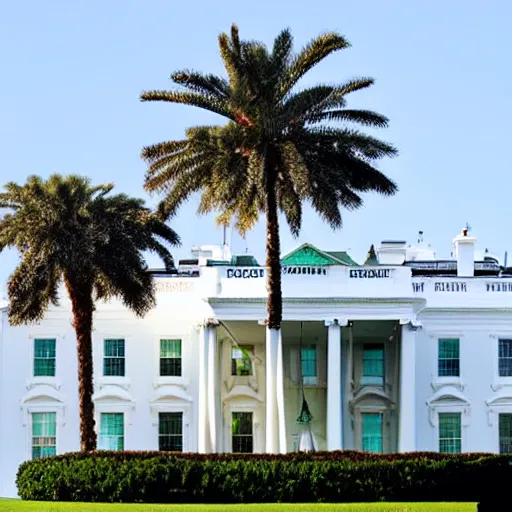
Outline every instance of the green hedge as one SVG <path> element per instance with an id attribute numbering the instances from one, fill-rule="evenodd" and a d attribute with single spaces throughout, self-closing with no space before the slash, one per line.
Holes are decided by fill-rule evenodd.
<path id="1" fill-rule="evenodd" d="M 512 456 L 483 454 L 443 455 L 435 453 L 422 453 L 379 455 L 342 451 L 310 454 L 266 455 L 222 455 L 176 454 L 157 452 L 97 452 L 89 454 L 76 453 L 24 462 L 19 469 L 16 481 L 20 498 L 28 500 L 171 503 L 330 502 L 403 501 L 479 501 L 504 490 L 509 491 L 512 480 Z"/>

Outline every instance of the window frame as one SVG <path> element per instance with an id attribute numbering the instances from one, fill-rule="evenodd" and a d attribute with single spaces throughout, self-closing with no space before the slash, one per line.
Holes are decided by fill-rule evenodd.
<path id="1" fill-rule="evenodd" d="M 499 412 L 498 415 L 497 429 L 498 431 L 498 453 L 501 454 L 505 454 L 509 455 L 512 454 L 512 412 Z M 503 417 L 506 416 L 510 418 L 511 423 L 510 428 L 511 426 L 511 434 L 509 437 L 510 441 L 509 443 L 510 447 L 510 451 L 504 453 L 501 449 L 502 444 L 501 439 L 501 418 Z"/>
<path id="2" fill-rule="evenodd" d="M 59 414 L 58 410 L 54 409 L 45 408 L 41 410 L 38 407 L 38 410 L 32 410 L 28 413 L 30 418 L 29 423 L 30 456 L 29 460 L 35 460 L 41 458 L 47 458 L 45 457 L 34 457 L 33 455 L 35 446 L 34 445 L 34 437 L 45 438 L 50 438 L 54 437 L 55 441 L 54 445 L 55 451 L 55 455 L 49 455 L 46 457 L 56 456 L 58 453 L 59 422 Z M 55 419 L 55 436 L 34 436 L 34 415 L 38 415 L 45 414 L 53 414 Z"/>
<path id="3" fill-rule="evenodd" d="M 441 380 L 452 379 L 457 379 L 457 380 L 461 378 L 461 342 L 460 338 L 452 337 L 437 337 L 437 379 Z M 445 358 L 441 359 L 441 346 L 442 342 L 451 341 L 457 340 L 457 358 Z M 440 375 L 441 365 L 441 361 L 455 361 L 456 359 L 458 362 L 458 375 Z"/>
<path id="4" fill-rule="evenodd" d="M 126 414 L 122 411 L 112 411 L 100 410 L 98 414 L 99 418 L 97 437 L 98 450 L 111 451 L 124 451 L 126 447 L 125 445 L 126 437 Z M 122 435 L 116 437 L 122 438 L 122 448 L 112 449 L 114 448 L 100 448 L 102 434 L 101 430 L 102 426 L 103 415 L 120 415 L 122 418 Z"/>
<path id="5" fill-rule="evenodd" d="M 463 430 L 464 426 L 463 421 L 463 413 L 459 411 L 438 411 L 438 425 L 437 429 L 438 449 L 438 453 L 451 454 L 458 454 L 463 453 L 463 437 L 464 439 Z M 460 437 L 455 437 L 449 438 L 447 437 L 441 438 L 441 417 L 449 415 L 454 416 L 458 416 L 459 421 Z M 448 441 L 460 441 L 460 450 L 455 452 L 441 451 L 441 443 L 443 440 Z"/>
<path id="6" fill-rule="evenodd" d="M 103 340 L 102 365 L 102 378 L 126 378 L 126 368 L 127 364 L 126 357 L 126 337 L 104 337 Z M 110 374 L 106 374 L 106 361 L 115 359 L 121 359 L 123 362 L 123 371 L 122 375 Z M 107 342 L 110 341 L 123 342 L 123 356 L 107 356 L 106 354 Z"/>
<path id="7" fill-rule="evenodd" d="M 386 379 L 386 346 L 384 342 L 380 343 L 381 342 L 370 342 L 362 344 L 361 359 L 361 385 L 365 385 L 384 386 Z M 382 376 L 375 376 L 365 375 L 365 360 L 372 361 L 372 359 L 365 359 L 365 352 L 373 349 L 374 350 L 378 348 L 382 351 Z M 376 358 L 374 361 L 378 361 Z"/>
<path id="8" fill-rule="evenodd" d="M 360 415 L 361 417 L 361 450 L 370 453 L 381 453 L 379 454 L 385 453 L 384 448 L 384 411 L 361 411 Z M 380 416 L 380 435 L 381 451 L 379 452 L 364 450 L 364 440 L 365 436 L 364 431 L 364 420 L 365 416 Z"/>
<path id="9" fill-rule="evenodd" d="M 182 410 L 159 410 L 157 413 L 157 439 L 158 451 L 170 453 L 181 453 L 185 452 L 185 414 Z M 162 435 L 178 437 L 174 434 L 160 434 L 160 422 L 162 414 L 171 414 L 175 415 L 177 414 L 181 415 L 181 451 L 177 452 L 177 451 L 173 452 L 165 451 L 160 449 L 160 439 Z"/>
<path id="10" fill-rule="evenodd" d="M 57 372 L 57 337 L 42 337 L 38 336 L 33 338 L 32 343 L 32 379 L 55 379 Z M 54 354 L 53 358 L 45 357 L 36 357 L 36 345 L 38 341 L 54 341 Z M 45 361 L 53 359 L 53 375 L 36 375 L 36 360 L 43 360 Z"/>
<path id="11" fill-rule="evenodd" d="M 172 338 L 166 337 L 159 338 L 158 347 L 159 352 L 158 355 L 158 377 L 163 378 L 179 378 L 183 377 L 183 339 L 180 337 L 174 337 Z M 162 357 L 162 341 L 179 341 L 179 348 L 180 354 L 179 358 Z M 162 361 L 164 360 L 173 360 L 171 361 L 179 360 L 179 375 L 162 375 Z"/>
<path id="12" fill-rule="evenodd" d="M 244 411 L 232 410 L 230 414 L 231 414 L 231 453 L 254 453 L 255 421 L 255 416 L 253 411 Z M 251 434 L 233 434 L 233 423 L 235 414 L 246 414 L 250 415 L 251 419 Z M 252 449 L 250 452 L 240 451 L 234 452 L 234 437 L 241 438 L 251 438 L 251 445 Z"/>
<path id="13" fill-rule="evenodd" d="M 501 342 L 510 342 L 512 349 L 512 336 L 505 337 L 503 336 L 499 336 L 497 340 L 497 358 L 498 368 L 497 375 L 498 379 L 503 380 L 512 380 L 512 373 L 509 375 L 501 375 L 500 372 L 500 361 L 502 358 L 500 356 L 500 348 Z M 505 358 L 502 359 L 509 359 L 512 364 L 512 357 L 509 357 Z"/>
<path id="14" fill-rule="evenodd" d="M 235 378 L 242 377 L 253 377 L 255 373 L 254 368 L 254 358 L 255 350 L 254 345 L 239 345 L 241 346 L 232 345 L 230 352 L 230 366 L 231 364 L 230 376 Z M 245 361 L 245 360 L 249 361 L 250 367 L 249 373 L 245 374 L 239 374 L 235 361 Z M 236 350 L 240 350 L 248 354 L 248 358 L 234 358 L 232 353 Z"/>
<path id="15" fill-rule="evenodd" d="M 302 377 L 304 387 L 305 386 L 312 386 L 316 387 L 318 385 L 319 377 L 319 352 L 317 343 L 310 344 L 306 344 L 299 348 L 299 352 L 300 374 Z M 305 376 L 304 371 L 303 362 L 307 361 L 313 361 L 314 375 Z M 303 359 L 303 355 L 302 351 L 306 349 L 311 349 L 314 354 L 314 360 L 308 359 Z"/>
<path id="16" fill-rule="evenodd" d="M 429 343 L 435 343 L 435 347 L 432 348 L 435 354 L 432 360 L 431 386 L 435 392 L 441 388 L 447 386 L 452 386 L 463 392 L 465 387 L 465 383 L 463 379 L 464 375 L 464 344 L 465 334 L 457 330 L 452 330 L 448 329 L 444 330 L 435 331 L 429 334 Z M 439 377 L 439 339 L 459 339 L 459 377 Z M 437 423 L 437 419 L 433 421 Z"/>

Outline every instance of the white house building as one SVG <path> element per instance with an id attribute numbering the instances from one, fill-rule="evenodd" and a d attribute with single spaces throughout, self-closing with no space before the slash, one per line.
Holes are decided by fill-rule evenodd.
<path id="1" fill-rule="evenodd" d="M 439 260 L 430 247 L 385 240 L 363 265 L 358 265 L 344 252 L 327 251 L 305 244 L 283 258 L 282 282 L 284 306 L 282 334 L 279 340 L 266 331 L 266 271 L 249 255 L 231 257 L 228 247 L 203 246 L 193 249 L 193 259 L 181 261 L 175 273 L 156 272 L 157 307 L 141 320 L 117 302 L 99 303 L 95 312 L 93 337 L 96 423 L 100 449 L 201 451 L 206 452 L 286 452 L 298 449 L 305 426 L 297 422 L 305 396 L 312 418 L 313 444 L 320 450 L 352 449 L 374 451 L 512 452 L 512 269 L 503 267 L 490 255 L 475 261 L 475 239 L 465 230 L 454 239 L 454 259 Z M 40 324 L 26 327 L 9 327 L 4 304 L 0 321 L 0 496 L 16 496 L 15 478 L 18 465 L 26 459 L 79 450 L 79 439 L 76 347 L 69 303 L 64 293 L 59 307 L 51 309 Z"/>

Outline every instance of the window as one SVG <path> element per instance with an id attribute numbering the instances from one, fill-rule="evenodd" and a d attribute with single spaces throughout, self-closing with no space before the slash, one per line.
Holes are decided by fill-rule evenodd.
<path id="1" fill-rule="evenodd" d="M 181 339 L 160 339 L 160 376 L 182 376 L 181 344 Z"/>
<path id="2" fill-rule="evenodd" d="M 439 413 L 439 451 L 442 453 L 461 453 L 461 413 Z"/>
<path id="3" fill-rule="evenodd" d="M 167 412 L 165 413 L 159 413 L 159 451 L 170 451 L 179 452 L 183 451 L 183 412 Z"/>
<path id="4" fill-rule="evenodd" d="M 56 412 L 50 412 L 48 413 L 32 413 L 32 459 L 55 456 L 56 454 Z"/>
<path id="5" fill-rule="evenodd" d="M 382 385 L 384 381 L 384 349 L 383 345 L 364 345 L 363 352 L 363 373 L 362 384 L 373 384 Z"/>
<path id="6" fill-rule="evenodd" d="M 34 339 L 34 377 L 43 376 L 54 377 L 56 368 L 56 339 Z"/>
<path id="7" fill-rule="evenodd" d="M 303 381 L 305 385 L 317 385 L 317 356 L 316 345 L 310 345 L 302 347 L 301 352 L 301 369 Z"/>
<path id="8" fill-rule="evenodd" d="M 124 339 L 106 339 L 104 342 L 104 361 L 103 372 L 104 376 L 125 376 L 125 343 Z"/>
<path id="9" fill-rule="evenodd" d="M 232 347 L 232 376 L 248 376 L 252 375 L 252 369 L 251 354 L 253 351 L 253 346 L 241 346 L 239 347 Z"/>
<path id="10" fill-rule="evenodd" d="M 102 413 L 100 417 L 100 432 L 98 446 L 99 450 L 124 450 L 124 417 L 123 413 Z"/>
<path id="11" fill-rule="evenodd" d="M 368 452 L 383 453 L 383 417 L 382 413 L 362 413 L 362 450 Z"/>
<path id="12" fill-rule="evenodd" d="M 232 453 L 253 453 L 253 412 L 232 412 Z"/>
<path id="13" fill-rule="evenodd" d="M 499 339 L 499 377 L 512 377 L 512 339 Z"/>
<path id="14" fill-rule="evenodd" d="M 499 452 L 502 454 L 512 454 L 512 414 L 508 413 L 504 414 L 499 414 Z"/>
<path id="15" fill-rule="evenodd" d="M 459 339 L 438 339 L 438 377 L 460 377 L 460 363 L 459 354 L 460 350 L 459 345 Z"/>

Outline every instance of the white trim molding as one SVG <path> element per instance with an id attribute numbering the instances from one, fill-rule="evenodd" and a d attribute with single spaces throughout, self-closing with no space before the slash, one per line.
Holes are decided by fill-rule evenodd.
<path id="1" fill-rule="evenodd" d="M 453 386 L 446 386 L 437 390 L 432 396 L 427 399 L 426 404 L 429 408 L 429 419 L 432 426 L 438 429 L 439 425 L 439 413 L 448 412 L 452 412 L 461 413 L 461 422 L 463 427 L 469 426 L 471 418 L 471 402 L 460 390 Z"/>
<path id="2" fill-rule="evenodd" d="M 152 425 L 155 430 L 156 442 L 158 442 L 159 413 L 171 413 L 182 412 L 182 452 L 195 451 L 195 447 L 191 446 L 191 426 L 193 419 L 193 400 L 180 386 L 167 385 L 159 388 L 154 393 L 154 397 L 150 402 L 150 412 Z"/>

